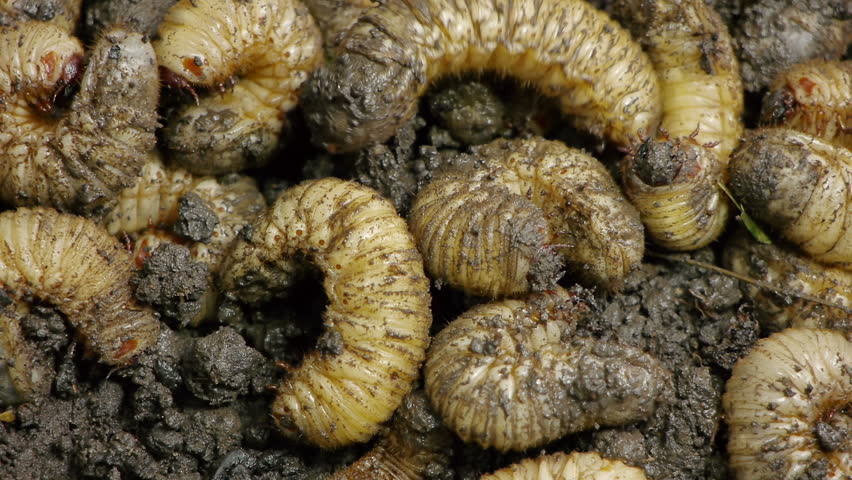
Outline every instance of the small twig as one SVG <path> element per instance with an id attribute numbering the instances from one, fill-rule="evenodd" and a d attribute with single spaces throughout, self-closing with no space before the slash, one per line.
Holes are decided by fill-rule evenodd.
<path id="1" fill-rule="evenodd" d="M 646 255 L 670 261 L 679 262 L 706 269 L 756 286 L 785 296 L 797 298 L 829 307 L 838 309 L 846 313 L 852 314 L 852 308 L 846 307 L 832 303 L 814 296 L 802 293 L 789 291 L 766 282 L 761 281 L 717 266 L 712 264 L 687 258 L 680 258 L 672 255 L 668 255 L 654 252 L 646 251 Z"/>

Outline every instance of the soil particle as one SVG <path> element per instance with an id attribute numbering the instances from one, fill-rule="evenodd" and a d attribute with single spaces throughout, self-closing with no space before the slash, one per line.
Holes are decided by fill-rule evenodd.
<path id="1" fill-rule="evenodd" d="M 194 192 L 190 192 L 179 199 L 178 215 L 177 219 L 173 226 L 174 233 L 182 237 L 187 238 L 193 241 L 206 243 L 210 240 L 215 229 L 219 224 L 219 219 L 214 211 L 212 211 L 200 196 Z"/>
<path id="2" fill-rule="evenodd" d="M 205 263 L 192 261 L 189 249 L 183 246 L 170 243 L 162 243 L 144 261 L 142 268 L 134 279 L 136 286 L 136 296 L 139 301 L 154 305 L 163 316 L 182 327 L 187 325 L 200 311 L 202 307 L 201 301 L 204 293 L 208 286 L 207 281 L 208 267 Z"/>
<path id="3" fill-rule="evenodd" d="M 452 84 L 448 87 L 437 91 L 427 99 L 430 111 L 438 119 L 438 123 L 448 130 L 453 137 L 460 142 L 470 145 L 476 145 L 486 143 L 493 139 L 506 129 L 507 122 L 505 108 L 501 100 L 489 86 L 482 83 L 473 81 L 464 83 Z"/>
<path id="4" fill-rule="evenodd" d="M 299 457 L 283 452 L 262 452 L 244 449 L 236 449 L 223 458 L 213 476 L 211 480 L 314 480 L 321 477 L 319 473 L 308 470 Z"/>
<path id="5" fill-rule="evenodd" d="M 28 314 L 23 316 L 21 320 L 21 328 L 25 337 L 36 344 L 39 351 L 53 353 L 57 352 L 67 345 L 69 341 L 68 331 L 64 321 L 60 314 L 53 309 L 40 306 L 34 306 Z M 2 300 L 0 300 L 0 307 L 2 307 Z"/>
<path id="6" fill-rule="evenodd" d="M 86 2 L 85 19 L 86 32 L 93 36 L 98 32 L 112 25 L 121 24 L 131 29 L 145 34 L 152 37 L 156 36 L 158 28 L 169 9 L 178 0 L 92 0 Z"/>

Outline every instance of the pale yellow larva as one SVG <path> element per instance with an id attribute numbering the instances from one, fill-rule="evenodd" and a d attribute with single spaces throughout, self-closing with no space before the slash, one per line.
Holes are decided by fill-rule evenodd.
<path id="1" fill-rule="evenodd" d="M 334 349 L 313 350 L 281 383 L 272 410 L 278 426 L 285 435 L 304 439 L 327 449 L 368 440 L 391 415 L 411 389 L 425 355 L 431 318 L 429 286 L 423 270 L 423 262 L 405 222 L 389 202 L 373 190 L 356 183 L 332 178 L 307 181 L 284 192 L 266 214 L 257 220 L 225 259 L 220 275 L 223 290 L 243 301 L 255 302 L 267 299 L 298 281 L 307 260 L 324 273 L 323 283 L 329 303 L 323 317 L 326 334 L 339 339 Z"/>
<path id="2" fill-rule="evenodd" d="M 415 113 L 418 99 L 434 79 L 442 75 L 474 71 L 491 71 L 516 77 L 535 86 L 545 95 L 558 98 L 564 113 L 576 116 L 575 121 L 582 128 L 625 147 L 654 132 L 660 115 L 660 94 L 656 74 L 647 57 L 626 31 L 604 13 L 581 0 L 462 0 L 390 0 L 365 11 L 346 34 L 333 61 L 319 70 L 308 84 L 303 100 L 304 109 L 315 142 L 332 151 L 353 151 L 371 143 L 385 141 Z"/>
<path id="3" fill-rule="evenodd" d="M 731 466 L 740 480 L 768 480 L 806 478 L 837 480 L 852 478 L 852 403 L 852 343 L 838 332 L 829 330 L 790 328 L 759 341 L 748 354 L 737 362 L 727 383 L 723 403 L 729 430 L 728 451 Z"/>
<path id="4" fill-rule="evenodd" d="M 643 480 L 647 478 L 641 469 L 626 465 L 620 461 L 603 458 L 597 452 L 573 452 L 569 454 L 560 452 L 527 459 L 490 474 L 481 476 L 481 480 Z"/>
<path id="5" fill-rule="evenodd" d="M 38 0 L 34 1 L 8 0 L 0 0 L 0 27 L 13 25 L 31 20 L 49 22 L 68 32 L 73 33 L 81 12 L 82 0 Z"/>
<path id="6" fill-rule="evenodd" d="M 171 152 L 170 156 L 183 167 L 197 174 L 212 174 L 230 172 L 267 163 L 284 125 L 285 113 L 296 106 L 301 85 L 322 60 L 321 35 L 306 7 L 298 0 L 181 0 L 171 8 L 159 28 L 159 39 L 154 44 L 166 84 L 181 87 L 201 86 L 220 89 L 222 93 L 206 96 L 195 104 L 182 107 L 169 120 L 163 133 L 165 147 Z"/>
<path id="7" fill-rule="evenodd" d="M 94 46 L 80 89 L 66 114 L 57 119 L 39 114 L 38 110 L 51 110 L 54 93 L 77 76 L 82 50 L 79 42 L 54 25 L 32 21 L 23 23 L 15 28 L 0 29 L 0 199 L 13 205 L 41 205 L 98 216 L 113 201 L 120 190 L 132 184 L 145 160 L 147 153 L 155 144 L 159 82 L 154 52 L 146 37 L 116 28 L 105 32 Z"/>

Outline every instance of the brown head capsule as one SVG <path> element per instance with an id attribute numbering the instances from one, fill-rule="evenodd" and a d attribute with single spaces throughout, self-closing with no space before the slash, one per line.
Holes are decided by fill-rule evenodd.
<path id="1" fill-rule="evenodd" d="M 265 163 L 276 146 L 287 112 L 297 105 L 300 86 L 322 59 L 321 35 L 307 9 L 297 0 L 182 0 L 170 9 L 159 30 L 160 39 L 155 42 L 157 56 L 167 84 L 180 87 L 200 86 L 219 89 L 221 93 L 205 96 L 197 104 L 181 107 L 170 119 L 163 133 L 165 145 L 177 163 L 197 174 L 213 174 L 231 172 Z"/>
<path id="2" fill-rule="evenodd" d="M 614 480 L 643 480 L 647 478 L 641 469 L 628 466 L 617 460 L 605 459 L 595 452 L 573 452 L 569 454 L 559 452 L 549 455 L 543 455 L 534 459 L 530 458 L 490 474 L 482 476 L 481 480 Z"/>
<path id="3" fill-rule="evenodd" d="M 542 445 L 568 434 L 606 425 L 619 425 L 645 419 L 654 412 L 669 374 L 655 358 L 632 347 L 585 338 L 574 338 L 574 323 L 587 307 L 575 294 L 559 290 L 531 295 L 526 301 L 508 300 L 477 306 L 462 315 L 436 335 L 430 348 L 424 374 L 427 394 L 448 427 L 466 441 L 501 450 L 521 450 Z"/>
<path id="4" fill-rule="evenodd" d="M 0 287 L 16 299 L 36 298 L 52 304 L 63 313 L 84 339 L 87 346 L 105 363 L 112 365 L 125 365 L 133 361 L 135 356 L 156 341 L 159 331 L 159 323 L 150 310 L 136 306 L 130 281 L 133 272 L 130 257 L 121 244 L 100 227 L 87 219 L 42 208 L 22 209 L 0 213 Z"/>
<path id="5" fill-rule="evenodd" d="M 49 205 L 61 210 L 98 214 L 137 176 L 148 152 L 155 144 L 159 82 L 153 48 L 144 36 L 117 29 L 109 30 L 98 40 L 92 52 L 78 92 L 68 112 L 57 119 L 40 115 L 37 111 L 52 109 L 52 95 L 77 77 L 82 52 L 79 42 L 54 25 L 27 21 L 14 29 L 0 29 L 0 199 L 14 205 Z"/>
<path id="6" fill-rule="evenodd" d="M 852 268 L 852 151 L 832 145 L 810 135 L 786 129 L 765 128 L 750 133 L 732 157 L 729 172 L 730 190 L 754 219 L 772 227 L 785 238 L 800 248 L 814 260 L 846 268 Z"/>
<path id="7" fill-rule="evenodd" d="M 726 386 L 723 403 L 729 428 L 728 454 L 738 479 L 747 480 L 814 478 L 837 480 L 852 478 L 852 357 L 852 344 L 841 334 L 832 330 L 788 329 L 759 341 L 748 354 L 737 363 Z"/>
<path id="8" fill-rule="evenodd" d="M 409 216 L 409 223 L 431 274 L 474 294 L 494 297 L 521 294 L 532 288 L 549 289 L 558 278 L 559 260 L 555 254 L 562 256 L 572 273 L 587 283 L 617 290 L 625 276 L 641 262 L 644 249 L 643 230 L 638 214 L 624 197 L 604 166 L 585 152 L 565 146 L 562 142 L 534 138 L 526 140 L 497 140 L 473 149 L 472 165 L 441 176 L 417 195 Z"/>
<path id="9" fill-rule="evenodd" d="M 328 346 L 309 353 L 281 384 L 272 408 L 277 424 L 285 435 L 305 439 L 326 449 L 368 440 L 392 414 L 409 392 L 425 355 L 431 318 L 429 286 L 423 271 L 423 262 L 405 222 L 395 211 L 390 203 L 373 190 L 353 182 L 327 178 L 305 182 L 283 193 L 265 215 L 258 219 L 226 258 L 220 273 L 223 290 L 246 302 L 265 300 L 297 281 L 306 260 L 317 266 L 325 276 L 323 281 L 329 304 L 323 316 Z"/>
<path id="10" fill-rule="evenodd" d="M 816 60 L 796 65 L 778 75 L 771 85 L 763 100 L 763 108 L 761 112 L 761 124 L 786 127 L 819 137 L 830 143 L 852 149 L 852 60 L 832 61 Z"/>
<path id="11" fill-rule="evenodd" d="M 581 0 L 510 1 L 506 0 L 468 0 L 457 2 L 442 0 L 390 0 L 366 11 L 346 34 L 332 63 L 320 69 L 308 84 L 303 102 L 314 141 L 332 151 L 354 151 L 370 143 L 385 141 L 415 113 L 418 99 L 434 79 L 442 75 L 474 71 L 492 71 L 513 76 L 537 87 L 543 94 L 557 98 L 565 114 L 574 115 L 580 127 L 625 146 L 654 131 L 660 115 L 659 90 L 656 74 L 647 57 L 626 31 L 600 11 Z"/>

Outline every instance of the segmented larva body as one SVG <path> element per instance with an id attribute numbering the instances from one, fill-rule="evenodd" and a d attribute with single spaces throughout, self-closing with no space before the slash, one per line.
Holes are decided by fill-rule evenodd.
<path id="1" fill-rule="evenodd" d="M 533 138 L 525 140 L 497 140 L 473 149 L 475 166 L 446 174 L 421 190 L 414 202 L 409 217 L 409 223 L 430 273 L 475 294 L 493 296 L 524 294 L 537 282 L 547 288 L 553 285 L 559 265 L 550 257 L 556 252 L 562 256 L 570 270 L 587 283 L 618 289 L 625 276 L 641 263 L 644 249 L 643 229 L 638 214 L 625 198 L 603 165 L 585 152 L 565 146 L 562 142 Z"/>
<path id="2" fill-rule="evenodd" d="M 657 359 L 632 347 L 585 338 L 574 338 L 575 319 L 587 308 L 576 296 L 561 289 L 532 295 L 526 300 L 505 300 L 475 307 L 452 322 L 434 337 L 425 366 L 425 385 L 428 396 L 448 427 L 464 440 L 502 451 L 521 450 L 542 445 L 568 434 L 607 425 L 619 425 L 645 419 L 654 412 L 668 375 Z"/>
<path id="3" fill-rule="evenodd" d="M 729 213 L 728 201 L 717 185 L 723 178 L 729 156 L 742 134 L 743 92 L 739 69 L 731 38 L 723 21 L 703 0 L 655 0 L 631 2 L 627 13 L 643 32 L 642 42 L 660 78 L 662 97 L 661 129 L 665 132 L 666 138 L 650 141 L 627 159 L 625 166 L 625 191 L 639 210 L 650 238 L 657 244 L 672 250 L 692 250 L 701 248 L 717 238 L 725 228 Z"/>
<path id="4" fill-rule="evenodd" d="M 808 134 L 786 129 L 764 128 L 750 133 L 732 157 L 729 168 L 730 188 L 733 194 L 744 206 L 747 212 L 761 222 L 772 227 L 786 239 L 796 245 L 815 260 L 848 269 L 852 267 L 852 152 L 825 142 Z"/>
<path id="5" fill-rule="evenodd" d="M 765 125 L 781 126 L 817 136 L 829 142 L 852 150 L 852 60 L 832 61 L 816 60 L 797 65 L 777 76 L 771 85 L 763 101 L 763 108 L 761 112 L 761 123 Z"/>
<path id="6" fill-rule="evenodd" d="M 142 35 L 113 29 L 105 33 L 95 44 L 80 88 L 68 112 L 58 119 L 40 115 L 37 110 L 51 110 L 52 96 L 76 77 L 82 54 L 81 44 L 56 25 L 27 21 L 14 29 L 0 29 L 0 199 L 14 205 L 42 205 L 96 215 L 112 201 L 120 190 L 130 185 L 138 174 L 149 150 L 154 147 L 159 87 L 156 60 L 150 44 Z"/>
<path id="7" fill-rule="evenodd" d="M 323 59 L 321 35 L 307 9 L 297 0 L 182 0 L 170 9 L 159 30 L 160 38 L 154 43 L 160 67 L 166 71 L 165 82 L 187 87 L 193 85 L 219 88 L 223 94 L 206 96 L 196 104 L 183 107 L 172 116 L 164 132 L 165 144 L 180 165 L 198 174 L 212 174 L 230 172 L 265 163 L 276 146 L 285 120 L 285 113 L 297 105 L 300 86 Z M 227 88 L 237 76 L 236 83 Z"/>
<path id="8" fill-rule="evenodd" d="M 654 131 L 660 115 L 660 94 L 656 74 L 647 57 L 626 31 L 600 11 L 581 0 L 510 1 L 506 0 L 390 0 L 365 11 L 341 42 L 338 55 L 331 64 L 319 70 L 308 84 L 303 101 L 313 140 L 332 151 L 354 151 L 370 143 L 384 141 L 395 133 L 415 112 L 418 100 L 432 80 L 442 75 L 474 71 L 493 71 L 514 76 L 537 87 L 545 95 L 557 97 L 564 112 L 576 116 L 575 121 L 582 128 L 610 139 L 620 145 L 628 145 Z"/>
<path id="9" fill-rule="evenodd" d="M 28 311 L 25 303 L 18 301 L 13 301 L 12 305 L 0 307 L 0 406 L 17 404 L 34 400 L 49 393 L 54 373 L 45 355 L 39 351 L 24 338 L 19 321 L 22 315 Z"/>
<path id="10" fill-rule="evenodd" d="M 737 362 L 727 383 L 723 403 L 729 427 L 728 451 L 731 465 L 740 479 L 757 480 L 806 478 L 845 479 L 852 478 L 852 359 L 852 343 L 835 330 L 787 329 L 759 341 L 748 354 Z"/>
<path id="11" fill-rule="evenodd" d="M 137 306 L 130 283 L 133 272 L 130 257 L 121 244 L 100 227 L 87 219 L 42 208 L 22 209 L 0 213 L 0 287 L 16 299 L 36 298 L 50 303 L 63 313 L 84 339 L 87 346 L 105 363 L 112 365 L 125 365 L 133 361 L 136 355 L 157 341 L 160 326 L 150 310 Z"/>
<path id="12" fill-rule="evenodd" d="M 340 338 L 341 348 L 331 352 L 315 350 L 307 354 L 300 365 L 280 385 L 272 410 L 278 426 L 285 435 L 304 438 L 320 447 L 331 448 L 369 439 L 392 414 L 409 392 L 425 355 L 431 318 L 429 284 L 423 272 L 423 262 L 405 222 L 389 202 L 373 190 L 353 182 L 328 178 L 305 182 L 283 193 L 265 215 L 258 219 L 226 258 L 221 271 L 222 288 L 244 301 L 253 302 L 266 299 L 297 281 L 306 258 L 324 273 L 323 281 L 329 304 L 323 316 L 326 333 Z"/>
<path id="13" fill-rule="evenodd" d="M 0 0 L 0 26 L 8 26 L 31 20 L 49 22 L 68 32 L 73 33 L 81 11 L 82 0 L 40 0 L 36 2 L 16 0 Z"/>
<path id="14" fill-rule="evenodd" d="M 530 458 L 490 474 L 482 476 L 480 480 L 643 480 L 647 478 L 641 469 L 628 466 L 619 461 L 604 458 L 595 452 L 573 452 L 569 454 L 560 452 L 549 455 L 543 455 L 535 459 Z"/>

